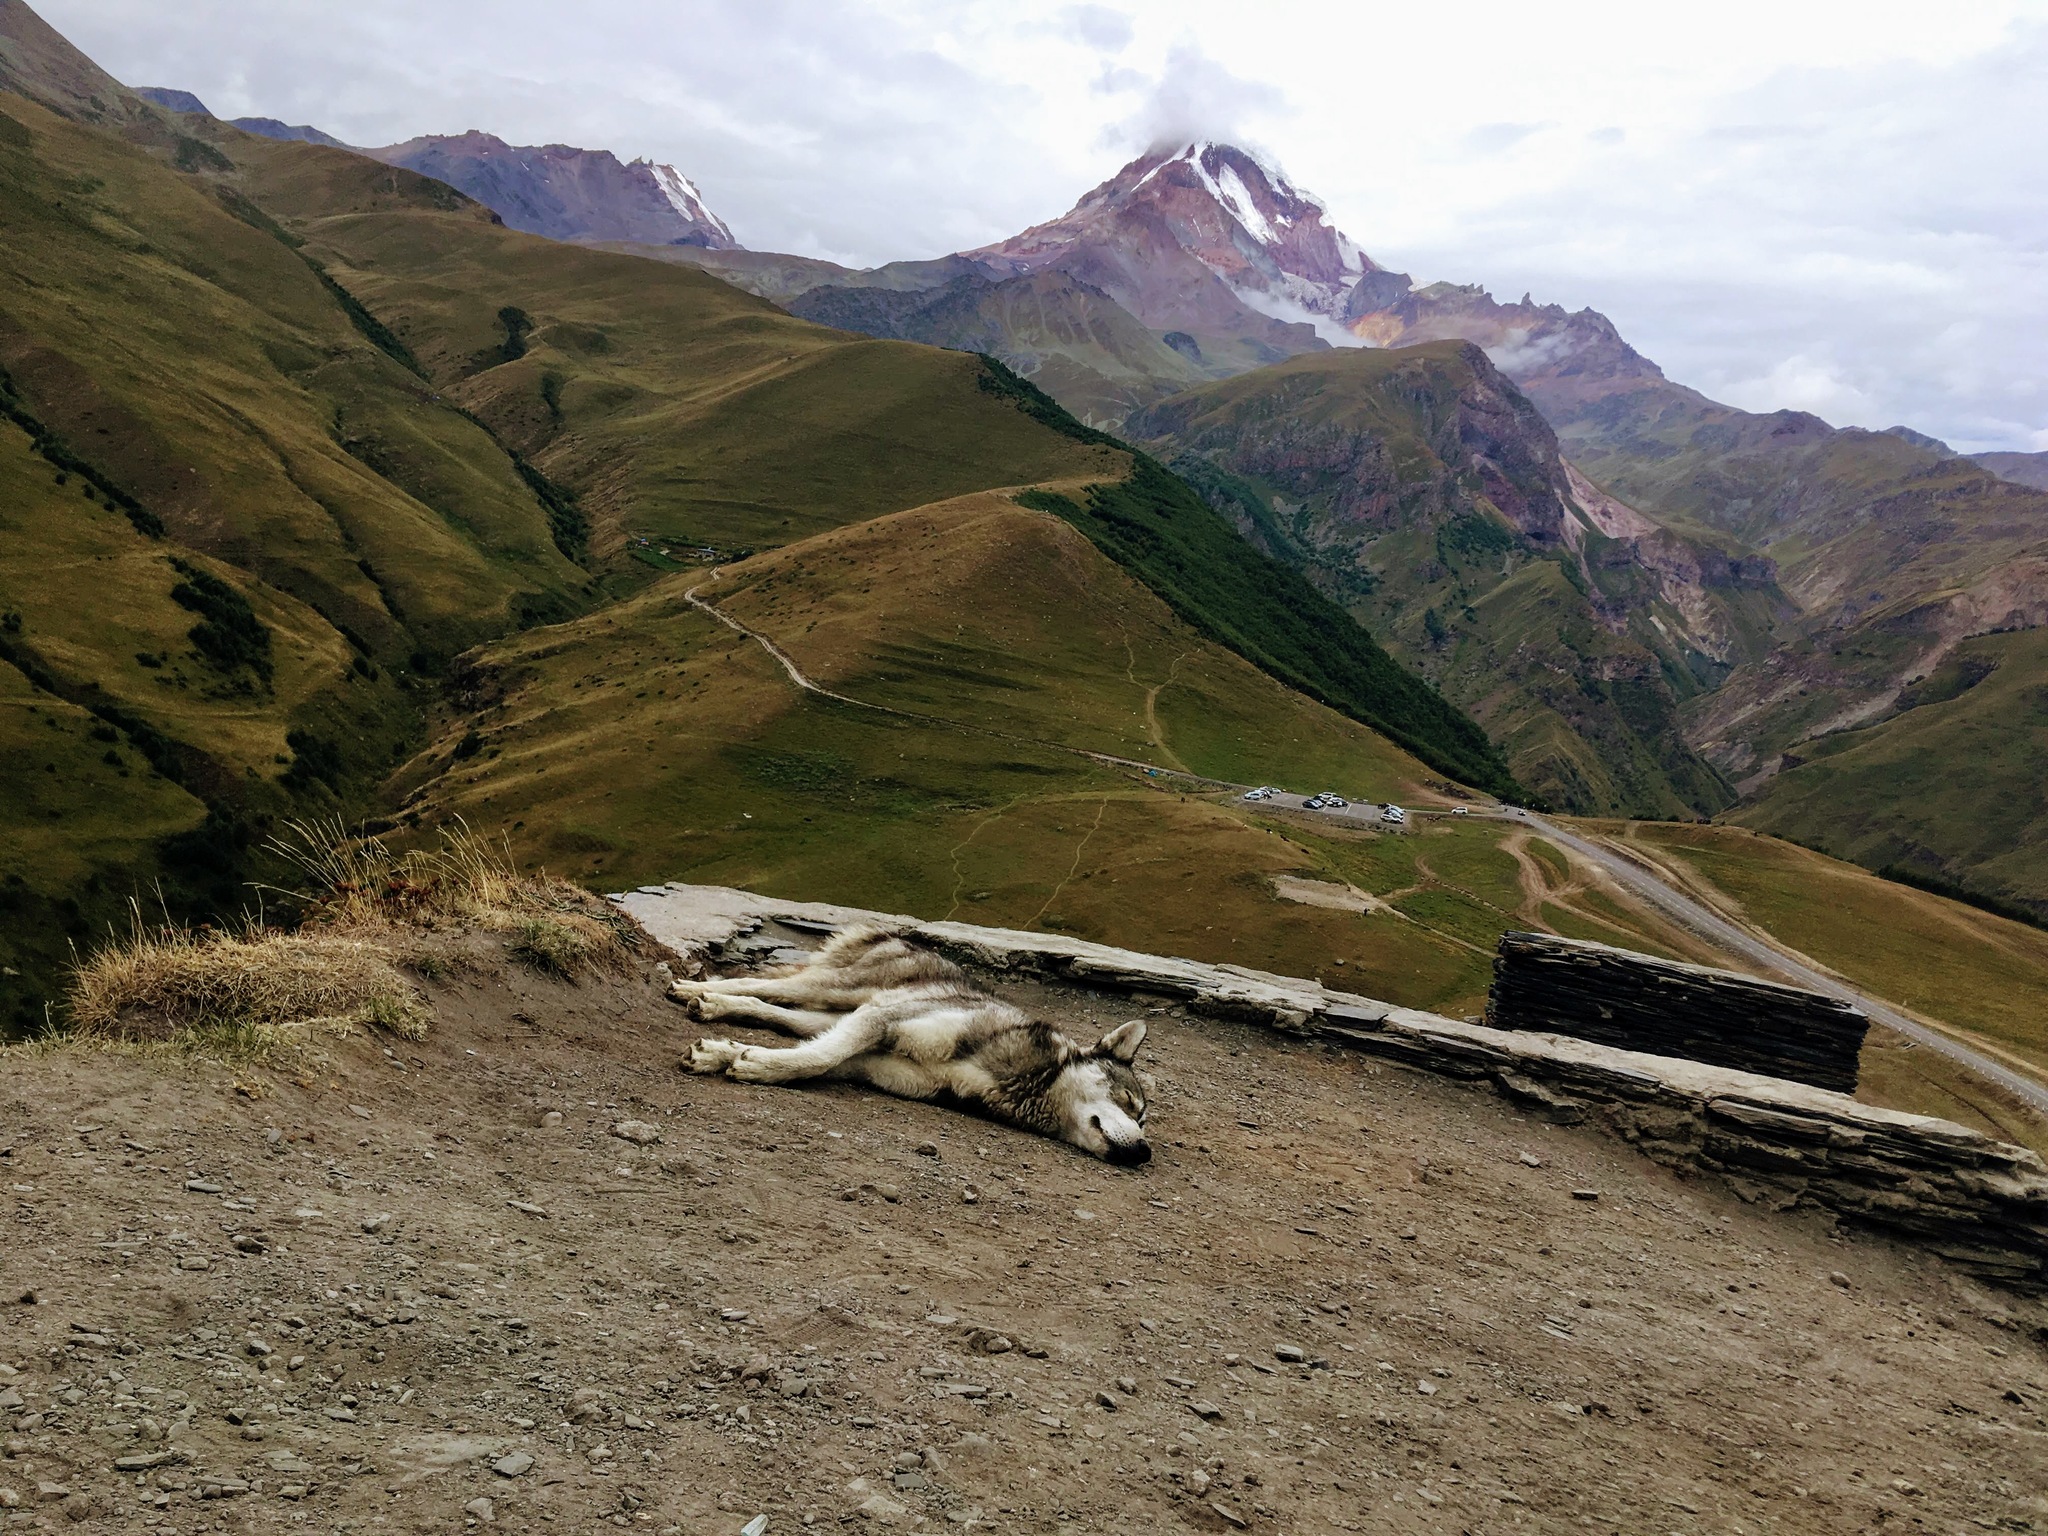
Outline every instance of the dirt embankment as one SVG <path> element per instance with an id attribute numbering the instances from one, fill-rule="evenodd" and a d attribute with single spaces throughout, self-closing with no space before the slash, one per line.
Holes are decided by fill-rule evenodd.
<path id="1" fill-rule="evenodd" d="M 1958 1279 L 1932 1257 L 1685 1182 L 1590 1131 L 1544 1127 L 1491 1097 L 1224 1025 L 1160 1015 L 1149 1041 L 1156 1161 L 1116 1171 L 1036 1138 L 855 1088 L 755 1089 L 676 1070 L 693 1026 L 642 976 L 560 983 L 505 964 L 496 940 L 480 941 L 478 970 L 425 983 L 435 1019 L 421 1043 L 362 1033 L 290 1068 L 227 1068 L 146 1053 L 17 1050 L 0 1057 L 0 1161 L 9 1234 L 0 1249 L 0 1520 L 93 1530 L 588 1530 L 599 1524 L 718 1536 L 765 1512 L 771 1532 L 862 1526 L 1015 1532 L 1864 1531 L 2048 1524 L 2048 1365 L 2038 1309 Z M 1121 999 L 1013 989 L 1078 1034 L 1138 1012 Z"/>

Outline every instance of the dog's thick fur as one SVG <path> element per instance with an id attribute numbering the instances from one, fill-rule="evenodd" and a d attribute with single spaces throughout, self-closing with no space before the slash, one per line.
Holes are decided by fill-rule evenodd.
<path id="1" fill-rule="evenodd" d="M 953 1098 L 1021 1128 L 1063 1140 L 1112 1163 L 1136 1164 L 1151 1158 L 1144 1128 L 1147 1094 L 1131 1064 L 1146 1032 L 1143 1021 L 1126 1022 L 1088 1047 L 975 988 L 960 967 L 878 927 L 858 926 L 840 932 L 809 960 L 769 976 L 674 982 L 670 994 L 704 1021 L 733 1020 L 765 1025 L 799 1037 L 803 1044 L 774 1049 L 707 1037 L 695 1043 L 687 1062 L 692 1071 L 757 1083 L 783 1084 L 824 1077 L 860 1080 L 903 1098 Z"/>

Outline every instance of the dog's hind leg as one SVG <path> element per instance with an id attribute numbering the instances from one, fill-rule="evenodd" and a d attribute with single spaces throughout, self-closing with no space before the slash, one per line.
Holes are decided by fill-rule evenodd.
<path id="1" fill-rule="evenodd" d="M 839 1018 L 831 1027 L 800 1045 L 786 1048 L 743 1047 L 726 1070 L 735 1080 L 767 1084 L 795 1082 L 823 1076 L 882 1045 L 889 1029 L 884 1010 L 866 1006 Z"/>
<path id="2" fill-rule="evenodd" d="M 872 996 L 872 986 L 848 986 L 841 982 L 834 967 L 809 967 L 789 975 L 764 977 L 744 976 L 698 981 L 677 980 L 670 985 L 670 1000 L 687 1005 L 713 998 L 744 997 L 805 1007 L 850 1011 Z"/>
<path id="3" fill-rule="evenodd" d="M 841 1021 L 846 1014 L 822 1010 L 787 1008 L 743 994 L 715 993 L 698 998 L 697 1013 L 704 1021 L 738 1020 L 762 1024 L 802 1039 L 810 1039 L 823 1033 Z"/>

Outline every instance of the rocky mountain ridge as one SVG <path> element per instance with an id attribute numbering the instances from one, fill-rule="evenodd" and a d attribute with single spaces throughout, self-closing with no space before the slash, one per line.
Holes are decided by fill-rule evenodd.
<path id="1" fill-rule="evenodd" d="M 1359 279 L 1381 271 L 1347 236 L 1324 222 L 1322 205 L 1292 185 L 1273 163 L 1233 145 L 1199 141 L 1147 152 L 1081 198 L 1068 214 L 967 254 L 1006 271 L 1027 272 L 1053 267 L 1094 283 L 1153 329 L 1188 333 L 1196 339 L 1230 337 L 1291 354 L 1329 343 L 1335 319 Z"/>
<path id="2" fill-rule="evenodd" d="M 342 148 L 443 181 L 493 210 L 512 228 L 558 240 L 685 246 L 714 250 L 738 249 L 733 232 L 706 204 L 698 187 L 673 166 L 641 158 L 623 163 L 613 152 L 558 144 L 520 147 L 479 129 L 456 135 L 428 135 L 381 147 L 355 147 L 311 125 L 291 125 L 274 118 L 253 116 L 220 120 L 259 137 Z M 193 92 L 164 87 L 142 87 L 133 93 L 141 100 L 175 113 L 215 116 Z"/>
<path id="3" fill-rule="evenodd" d="M 496 211 L 511 228 L 560 240 L 607 241 L 729 249 L 739 245 L 726 224 L 708 209 L 695 185 L 672 166 L 639 159 L 623 163 L 610 150 L 589 150 L 566 145 L 514 146 L 492 134 L 473 129 L 461 135 L 433 135 L 360 151 L 374 159 L 441 180 Z"/>
<path id="4" fill-rule="evenodd" d="M 291 125 L 272 117 L 247 116 L 223 120 L 232 126 L 263 137 L 279 140 L 305 142 L 340 148 L 350 148 L 343 141 L 311 125 Z M 140 87 L 134 94 L 151 103 L 176 113 L 215 116 L 202 100 L 191 92 L 163 87 Z"/>

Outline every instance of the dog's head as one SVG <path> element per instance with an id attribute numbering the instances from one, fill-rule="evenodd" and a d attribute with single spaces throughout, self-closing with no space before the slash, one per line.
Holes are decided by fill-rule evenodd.
<path id="1" fill-rule="evenodd" d="M 1136 1165 L 1149 1161 L 1152 1153 L 1145 1136 L 1146 1096 L 1144 1084 L 1131 1065 L 1147 1031 L 1144 1021 L 1134 1020 L 1115 1028 L 1063 1066 L 1054 1093 L 1063 1139 L 1115 1165 Z"/>

